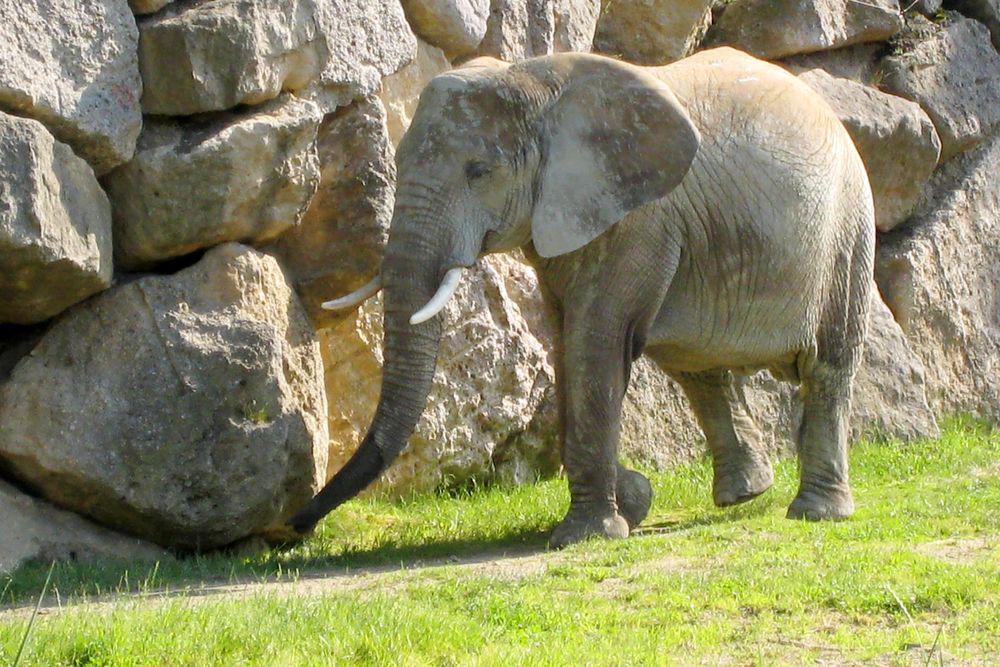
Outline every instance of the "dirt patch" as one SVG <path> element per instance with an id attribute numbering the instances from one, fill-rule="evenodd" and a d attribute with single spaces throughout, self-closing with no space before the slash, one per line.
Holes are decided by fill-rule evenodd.
<path id="1" fill-rule="evenodd" d="M 977 538 L 952 538 L 919 544 L 914 549 L 919 553 L 936 558 L 954 564 L 968 564 L 996 550 L 996 545 L 991 545 L 986 538 L 975 537 Z"/>

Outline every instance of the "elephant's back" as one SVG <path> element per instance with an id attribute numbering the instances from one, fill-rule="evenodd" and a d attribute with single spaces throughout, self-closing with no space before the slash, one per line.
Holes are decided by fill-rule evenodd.
<path id="1" fill-rule="evenodd" d="M 659 202 L 670 225 L 682 221 L 684 242 L 681 262 L 655 327 L 667 354 L 695 367 L 715 365 L 763 366 L 805 347 L 815 334 L 827 288 L 836 274 L 839 250 L 858 234 L 859 225 L 872 225 L 871 197 L 863 165 L 848 134 L 824 100 L 786 71 L 729 48 L 708 51 L 656 70 L 686 107 L 703 139 L 692 168 L 675 192 Z"/>

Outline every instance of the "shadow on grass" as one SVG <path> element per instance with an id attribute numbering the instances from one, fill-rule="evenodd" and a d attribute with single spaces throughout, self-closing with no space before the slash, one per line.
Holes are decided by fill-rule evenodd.
<path id="1" fill-rule="evenodd" d="M 388 543 L 366 548 L 345 548 L 338 552 L 308 553 L 325 549 L 330 540 L 322 537 L 286 548 L 269 549 L 249 556 L 223 552 L 204 555 L 192 555 L 154 564 L 137 564 L 133 562 L 105 561 L 98 564 L 57 562 L 53 572 L 49 595 L 41 608 L 48 609 L 64 605 L 69 597 L 101 598 L 123 594 L 139 594 L 150 597 L 209 594 L 221 588 L 245 584 L 354 576 L 454 564 L 475 563 L 539 553 L 547 548 L 548 530 L 523 530 L 500 536 L 496 539 L 440 539 L 415 544 Z M 50 565 L 36 562 L 23 566 L 0 582 L 0 613 L 23 610 L 36 602 Z"/>

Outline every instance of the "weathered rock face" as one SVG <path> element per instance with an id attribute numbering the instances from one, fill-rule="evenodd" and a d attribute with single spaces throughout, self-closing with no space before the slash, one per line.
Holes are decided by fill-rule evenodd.
<path id="1" fill-rule="evenodd" d="M 77 308 L 58 321 L 0 389 L 0 453 L 11 472 L 48 499 L 116 529 L 172 547 L 209 549 L 266 530 L 309 500 L 326 471 L 327 437 L 321 359 L 311 327 L 275 260 L 233 243 L 212 250 L 196 265 L 171 276 L 148 276 L 107 292 Z"/>
<path id="2" fill-rule="evenodd" d="M 112 276 L 111 212 L 108 200 L 87 163 L 76 156 L 68 146 L 55 140 L 39 122 L 0 113 L 0 295 L 0 322 L 27 324 L 43 321 L 110 285 Z"/>
<path id="3" fill-rule="evenodd" d="M 1000 149 L 1000 137 L 994 136 L 976 149 L 952 160 L 935 175 L 928 187 L 928 197 L 910 223 L 882 237 L 876 263 L 876 278 L 886 301 L 925 366 L 930 404 L 935 410 L 946 412 L 965 411 L 1000 419 L 1000 280 L 1000 181 L 996 178 Z"/>
<path id="4" fill-rule="evenodd" d="M 319 163 L 314 143 L 322 115 L 315 104 L 287 95 L 242 115 L 224 114 L 204 123 L 181 123 L 171 120 L 148 119 L 134 159 L 108 176 L 105 181 L 113 205 L 116 261 L 124 268 L 141 268 L 226 241 L 263 243 L 276 237 L 300 220 L 319 184 Z"/>
<path id="5" fill-rule="evenodd" d="M 715 46 L 728 45 L 739 48 L 759 57 L 770 59 L 842 47 L 854 44 L 886 40 L 904 26 L 898 0 L 875 0 L 863 2 L 854 2 L 850 0 L 733 0 L 727 7 L 709 35 L 708 43 Z"/>
<path id="6" fill-rule="evenodd" d="M 595 46 L 598 51 L 633 62 L 652 65 L 669 63 L 689 55 L 704 34 L 711 22 L 713 0 L 620 0 L 605 4 L 598 25 Z"/>
<path id="7" fill-rule="evenodd" d="M 115 533 L 19 491 L 7 483 L 0 481 L 0 524 L 4 529 L 0 535 L 0 575 L 10 574 L 21 565 L 31 561 L 49 562 L 55 560 L 91 562 L 96 560 L 163 561 L 171 558 L 168 553 L 150 543 Z"/>
<path id="8" fill-rule="evenodd" d="M 402 5 L 407 19 L 417 35 L 443 51 L 449 59 L 459 58 L 474 52 L 484 37 L 490 9 L 490 0 L 402 0 Z"/>
<path id="9" fill-rule="evenodd" d="M 589 52 L 593 45 L 597 24 L 601 9 L 601 0 L 553 0 L 554 31 L 553 40 L 553 52 Z"/>
<path id="10" fill-rule="evenodd" d="M 550 399 L 554 378 L 546 350 L 534 334 L 523 311 L 542 309 L 534 272 L 509 256 L 490 256 L 468 272 L 462 286 L 446 308 L 445 329 L 434 386 L 409 447 L 383 476 L 381 486 L 397 493 L 431 489 L 446 483 L 455 485 L 473 477 L 482 480 L 499 476 L 524 481 L 523 476 L 554 471 L 557 457 L 551 438 L 555 426 L 546 424 L 548 433 L 541 432 L 540 406 Z M 360 309 L 357 319 L 322 333 L 327 389 L 330 408 L 330 476 L 341 467 L 366 433 L 377 403 L 381 374 L 381 300 L 374 299 Z"/>
<path id="11" fill-rule="evenodd" d="M 564 50 L 587 50 L 592 42 L 596 23 L 595 19 L 599 9 L 597 0 L 491 0 L 491 8 L 486 34 L 479 47 L 478 55 L 487 55 L 511 62 Z"/>
<path id="12" fill-rule="evenodd" d="M 59 140 L 68 144 L 100 174 L 131 158 L 142 123 L 139 101 L 141 90 L 136 53 L 137 32 L 133 15 L 124 0 L 0 0 L 0 109 L 42 121 Z"/>
<path id="13" fill-rule="evenodd" d="M 414 60 L 393 74 L 383 78 L 380 96 L 386 111 L 388 133 L 393 147 L 398 145 L 413 116 L 422 90 L 433 77 L 452 68 L 442 50 L 418 40 L 417 54 Z"/>
<path id="14" fill-rule="evenodd" d="M 799 78 L 823 96 L 833 109 L 850 134 L 865 164 L 874 197 L 877 228 L 886 232 L 906 220 L 916 204 L 922 189 L 936 167 L 940 152 L 940 141 L 932 123 L 919 105 L 846 79 L 836 78 L 819 69 L 803 73 Z"/>
<path id="15" fill-rule="evenodd" d="M 321 328 L 342 320 L 344 315 L 324 310 L 319 306 L 322 302 L 352 291 L 370 279 L 378 272 L 392 214 L 395 173 L 392 150 L 386 128 L 386 114 L 377 98 L 370 98 L 341 109 L 325 118 L 318 132 L 317 146 L 321 173 L 319 188 L 300 223 L 280 237 L 268 250 L 279 258 L 297 287 L 300 297 L 315 325 Z"/>
<path id="16" fill-rule="evenodd" d="M 333 88 L 345 96 L 342 101 L 376 92 L 380 76 L 393 72 L 412 58 L 416 43 L 398 3 L 375 0 L 350 0 L 334 3 L 304 0 L 211 0 L 207 2 L 175 4 L 140 22 L 139 58 L 144 88 L 142 103 L 145 113 L 179 115 L 232 108 L 238 104 L 256 104 L 275 97 L 282 91 L 301 91 L 311 86 Z"/>
<path id="17" fill-rule="evenodd" d="M 992 36 L 992 41 L 995 47 L 1000 51 L 1000 0 L 949 0 L 949 7 L 953 7 L 966 16 L 977 20 L 986 25 Z"/>
<path id="18" fill-rule="evenodd" d="M 947 161 L 957 154 L 974 146 L 990 135 L 1000 124 L 1000 56 L 990 42 L 988 31 L 981 23 L 950 12 L 947 21 L 943 26 L 917 16 L 909 22 L 907 32 L 899 37 L 896 48 L 903 53 L 885 58 L 882 64 L 884 90 L 919 103 L 933 121 L 942 142 L 941 161 Z"/>

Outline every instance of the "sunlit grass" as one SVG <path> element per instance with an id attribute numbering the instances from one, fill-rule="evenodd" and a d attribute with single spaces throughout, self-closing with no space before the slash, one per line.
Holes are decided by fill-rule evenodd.
<path id="1" fill-rule="evenodd" d="M 29 664 L 544 664 L 781 663 L 867 661 L 895 664 L 996 664 L 1000 643 L 1000 435 L 968 421 L 949 423 L 940 439 L 910 444 L 864 442 L 852 448 L 852 474 L 858 513 L 849 522 L 812 524 L 782 518 L 795 489 L 794 461 L 779 464 L 775 488 L 757 501 L 723 512 L 710 507 L 710 467 L 704 462 L 652 476 L 657 498 L 644 530 L 624 542 L 591 542 L 557 553 L 542 552 L 547 530 L 562 516 L 568 500 L 564 481 L 554 480 L 529 487 L 484 489 L 470 494 L 422 496 L 401 504 L 378 499 L 354 501 L 327 518 L 314 539 L 287 551 L 245 556 L 213 556 L 135 568 L 120 564 L 55 566 L 49 598 L 186 587 L 205 581 L 287 579 L 324 569 L 398 563 L 487 552 L 528 554 L 502 571 L 455 565 L 380 574 L 367 585 L 287 597 L 264 592 L 246 598 L 201 600 L 182 596 L 152 603 L 129 596 L 100 607 L 78 606 L 37 619 L 26 655 Z M 29 606 L 40 590 L 49 564 L 35 564 L 0 582 L 6 602 Z M 0 615 L 0 665 L 14 656 L 26 623 L 24 613 Z"/>

